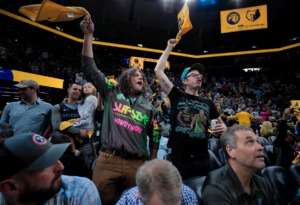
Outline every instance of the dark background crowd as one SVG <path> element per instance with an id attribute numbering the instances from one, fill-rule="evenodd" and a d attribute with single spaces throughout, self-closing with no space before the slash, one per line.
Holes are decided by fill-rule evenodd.
<path id="1" fill-rule="evenodd" d="M 251 127 L 262 137 L 261 126 L 264 121 L 270 121 L 274 128 L 274 132 L 265 137 L 268 141 L 267 145 L 273 146 L 273 142 L 269 137 L 276 136 L 277 123 L 281 118 L 285 109 L 290 106 L 291 100 L 300 100 L 299 86 L 300 82 L 300 49 L 296 47 L 281 52 L 261 54 L 243 55 L 197 59 L 192 59 L 185 57 L 171 56 L 169 60 L 171 65 L 166 73 L 175 86 L 182 87 L 182 82 L 180 78 L 183 69 L 197 62 L 202 63 L 206 68 L 200 94 L 213 100 L 227 126 L 231 126 L 231 121 L 226 118 L 246 110 L 255 117 L 251 122 Z M 86 81 L 81 69 L 81 50 L 82 44 L 18 21 L 3 17 L 6 21 L 2 21 L 0 29 L 0 67 L 23 71 L 36 74 L 64 79 L 64 89 L 41 87 L 39 95 L 45 101 L 53 105 L 61 102 L 65 97 L 67 89 L 74 81 L 83 85 Z M 101 46 L 94 46 L 95 61 L 98 68 L 108 76 L 117 79 L 121 73 L 129 67 L 129 57 L 136 56 L 158 59 L 160 54 L 143 51 Z M 161 90 L 154 72 L 155 63 L 146 63 L 143 71 L 149 84 L 148 98 L 160 112 L 160 119 L 170 118 L 170 109 L 168 100 Z M 4 109 L 5 105 L 10 102 L 19 100 L 18 93 L 12 86 L 15 82 L 0 79 L 1 84 L 0 111 Z M 295 126 L 298 120 L 295 116 L 291 115 L 288 119 L 288 126 L 295 136 L 300 137 Z M 242 68 L 259 68 L 259 70 L 245 72 Z M 276 158 L 268 161 L 269 165 L 275 165 Z M 96 115 L 96 121 L 101 122 L 100 115 Z M 267 117 L 263 118 L 263 112 L 269 112 Z M 221 156 L 216 152 L 217 157 L 221 162 Z"/>

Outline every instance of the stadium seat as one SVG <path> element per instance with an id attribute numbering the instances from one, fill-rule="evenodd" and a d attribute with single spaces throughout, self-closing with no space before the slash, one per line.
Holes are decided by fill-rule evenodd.
<path id="1" fill-rule="evenodd" d="M 90 163 L 89 176 L 90 179 L 92 179 L 94 169 L 96 165 L 96 162 L 98 157 L 94 158 Z"/>
<path id="2" fill-rule="evenodd" d="M 222 148 L 220 148 L 218 152 L 218 154 L 220 161 L 221 164 L 224 165 L 226 164 L 226 157 L 224 152 Z"/>
<path id="3" fill-rule="evenodd" d="M 269 135 L 268 140 L 271 144 L 272 146 L 276 138 L 276 136 L 270 136 Z"/>
<path id="4" fill-rule="evenodd" d="M 300 163 L 295 163 L 297 164 L 294 164 L 290 166 L 290 172 L 295 181 L 297 182 L 300 187 Z"/>
<path id="5" fill-rule="evenodd" d="M 218 152 L 221 147 L 220 144 L 220 140 L 217 138 L 209 138 L 208 141 L 208 149 L 212 151 L 216 156 L 218 156 Z"/>
<path id="6" fill-rule="evenodd" d="M 266 166 L 272 166 L 276 164 L 276 154 L 274 153 L 274 149 L 272 145 L 265 145 L 264 148 L 265 162 Z"/>
<path id="7" fill-rule="evenodd" d="M 262 146 L 271 145 L 271 144 L 267 139 L 263 137 L 259 137 L 259 142 L 261 145 Z"/>
<path id="8" fill-rule="evenodd" d="M 298 186 L 295 181 L 294 181 L 290 175 L 289 171 L 284 168 L 280 166 L 269 166 L 261 170 L 261 176 L 268 181 L 273 189 L 276 198 L 279 205 L 286 205 L 290 203 L 294 198 L 296 194 L 298 187 Z"/>
<path id="9" fill-rule="evenodd" d="M 196 177 L 192 177 L 187 179 L 183 181 L 183 185 L 184 184 L 189 187 L 195 192 L 199 202 L 199 205 L 202 205 L 203 204 L 202 199 L 202 186 L 205 180 L 206 176 L 194 176 Z"/>
<path id="10" fill-rule="evenodd" d="M 216 156 L 211 150 L 208 150 L 210 155 L 210 159 L 211 169 L 214 170 L 219 168 L 223 165 L 221 163 Z"/>
<path id="11" fill-rule="evenodd" d="M 171 153 L 166 153 L 163 158 L 164 160 L 171 161 Z"/>

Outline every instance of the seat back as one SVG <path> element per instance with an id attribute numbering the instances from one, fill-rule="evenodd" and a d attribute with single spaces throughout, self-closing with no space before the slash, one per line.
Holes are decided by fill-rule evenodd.
<path id="1" fill-rule="evenodd" d="M 171 162 L 171 153 L 166 153 L 163 158 L 163 159 Z"/>
<path id="2" fill-rule="evenodd" d="M 224 165 L 226 164 L 226 157 L 223 149 L 221 147 L 218 152 L 218 154 L 220 161 L 221 164 Z"/>
<path id="3" fill-rule="evenodd" d="M 284 168 L 285 167 L 277 166 L 269 166 L 261 170 L 261 176 L 269 182 L 274 191 L 275 196 L 279 205 L 285 205 L 292 201 L 296 193 L 297 189 L 294 182 L 291 177 L 289 171 Z"/>
<path id="4" fill-rule="evenodd" d="M 92 159 L 90 163 L 89 174 L 89 179 L 92 179 L 94 169 L 95 169 L 97 159 L 99 158 L 97 157 L 93 159 L 93 161 Z"/>
<path id="5" fill-rule="evenodd" d="M 218 156 L 218 152 L 221 147 L 220 142 L 221 141 L 217 138 L 209 138 L 208 141 L 208 149 L 212 151 L 216 156 Z"/>
<path id="6" fill-rule="evenodd" d="M 221 163 L 214 153 L 210 150 L 208 150 L 210 156 L 210 160 L 211 170 L 214 170 L 219 168 L 223 165 Z"/>
<path id="7" fill-rule="evenodd" d="M 298 184 L 300 187 L 300 163 L 297 163 L 290 166 L 290 172 L 293 178 Z"/>
<path id="8" fill-rule="evenodd" d="M 192 177 L 184 180 L 183 183 L 184 184 L 192 189 L 195 193 L 198 199 L 199 203 L 199 205 L 202 205 L 203 204 L 202 199 L 202 187 L 205 180 L 206 176 L 194 176 L 196 177 Z"/>
<path id="9" fill-rule="evenodd" d="M 273 145 L 276 138 L 276 136 L 269 136 L 268 138 L 268 142 L 269 141 L 271 145 Z"/>
<path id="10" fill-rule="evenodd" d="M 262 146 L 271 145 L 271 144 L 267 139 L 263 137 L 259 137 L 259 142 L 261 145 Z"/>
<path id="11" fill-rule="evenodd" d="M 272 166 L 276 164 L 276 154 L 274 153 L 274 149 L 272 145 L 268 145 L 264 146 L 264 148 L 265 162 L 266 166 Z"/>

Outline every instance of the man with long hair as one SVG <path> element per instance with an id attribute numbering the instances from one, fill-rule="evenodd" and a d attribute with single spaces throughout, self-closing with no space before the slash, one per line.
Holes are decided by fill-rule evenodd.
<path id="1" fill-rule="evenodd" d="M 115 204 L 119 194 L 124 190 L 135 185 L 135 176 L 138 168 L 142 165 L 144 161 L 150 157 L 151 159 L 155 158 L 157 153 L 160 137 L 158 123 L 156 117 L 156 111 L 152 104 L 144 97 L 147 89 L 147 80 L 140 70 L 136 68 L 131 68 L 123 72 L 118 79 L 118 85 L 113 85 L 97 67 L 95 63 L 92 45 L 94 26 L 90 16 L 85 16 L 80 26 L 84 34 L 84 41 L 82 51 L 82 63 L 83 71 L 87 79 L 92 82 L 103 97 L 104 109 L 103 120 L 101 134 L 101 142 L 102 146 L 93 173 L 93 180 L 99 190 L 103 204 Z M 149 136 L 149 140 L 150 156 L 147 151 L 147 136 Z"/>

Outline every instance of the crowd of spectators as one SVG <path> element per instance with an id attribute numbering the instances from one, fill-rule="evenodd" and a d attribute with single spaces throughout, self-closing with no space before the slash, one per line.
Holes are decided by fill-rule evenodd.
<path id="1" fill-rule="evenodd" d="M 245 106 L 251 109 L 251 114 L 258 116 L 262 116 L 262 121 L 268 118 L 262 112 L 267 111 L 276 117 L 285 108 L 289 106 L 290 100 L 295 100 L 300 99 L 300 93 L 297 88 L 299 84 L 299 79 L 297 79 L 292 70 L 286 69 L 284 73 L 270 68 L 264 68 L 260 71 L 247 72 L 227 69 L 220 72 L 207 69 L 207 73 L 204 77 L 201 93 L 207 97 L 214 100 L 220 112 L 229 115 L 234 115 Z M 63 87 L 67 88 L 69 84 L 75 81 L 83 84 L 86 82 L 81 71 L 80 60 L 80 44 L 34 27 L 30 36 L 17 32 L 23 24 L 17 25 L 8 25 L 8 29 L 0 35 L 0 56 L 1 67 L 24 71 L 52 77 L 63 78 L 65 83 Z M 108 76 L 113 76 L 117 78 L 119 73 L 128 67 L 128 53 L 134 53 L 131 51 L 106 47 L 99 47 L 95 46 L 95 61 L 98 67 Z M 159 105 L 163 102 L 160 96 L 162 95 L 153 71 L 154 65 L 143 70 L 150 85 L 149 94 Z M 171 67 L 167 72 L 167 74 L 176 86 L 181 87 L 182 83 L 180 79 L 181 70 L 186 66 L 182 62 L 180 63 L 173 59 L 175 63 L 171 63 Z M 148 55 L 144 53 L 140 55 Z M 51 39 L 46 41 L 44 39 Z"/>
<path id="2" fill-rule="evenodd" d="M 283 72 L 276 69 L 272 70 L 272 67 L 263 67 L 261 71 L 245 72 L 243 70 L 231 69 L 222 70 L 222 71 L 210 69 L 208 64 L 208 68 L 203 78 L 203 85 L 201 88 L 201 95 L 213 100 L 224 121 L 229 128 L 232 124 L 231 118 L 235 118 L 239 120 L 234 122 L 242 124 L 242 120 L 238 119 L 237 114 L 244 112 L 250 116 L 249 124 L 258 135 L 263 136 L 267 138 L 276 134 L 277 123 L 282 117 L 284 109 L 289 107 L 291 100 L 300 100 L 300 93 L 298 89 L 299 84 L 299 80 L 292 70 L 287 69 Z M 80 60 L 81 48 L 81 44 L 72 41 L 41 30 L 35 30 L 31 36 L 23 35 L 17 31 L 21 29 L 11 25 L 7 31 L 0 34 L 0 66 L 11 69 L 64 79 L 65 83 L 63 87 L 68 88 L 73 81 L 82 84 L 87 82 L 82 72 Z M 106 75 L 116 79 L 128 66 L 128 58 L 135 52 L 120 49 L 95 46 L 95 61 L 97 65 Z M 147 66 L 143 71 L 150 86 L 148 92 L 148 97 L 153 104 L 160 112 L 159 119 L 168 123 L 170 118 L 170 103 L 165 93 L 161 91 L 158 81 L 154 73 L 154 64 L 153 67 Z M 180 76 L 185 66 L 184 62 L 175 58 L 171 58 L 171 68 L 165 72 L 174 85 L 182 88 L 182 83 Z M 299 137 L 299 133 L 294 128 L 298 120 L 294 115 L 287 116 L 287 125 L 293 132 L 292 134 Z M 270 132 L 266 132 L 264 124 L 273 128 Z M 61 102 L 62 98 L 57 101 L 54 100 L 49 103 L 53 104 Z M 191 65 L 190 61 L 186 60 L 186 65 Z M 172 65 L 172 59 L 176 62 Z M 4 108 L 0 106 L 0 111 Z M 147 54 L 141 53 L 142 56 Z M 46 41 L 43 39 L 51 39 Z"/>

